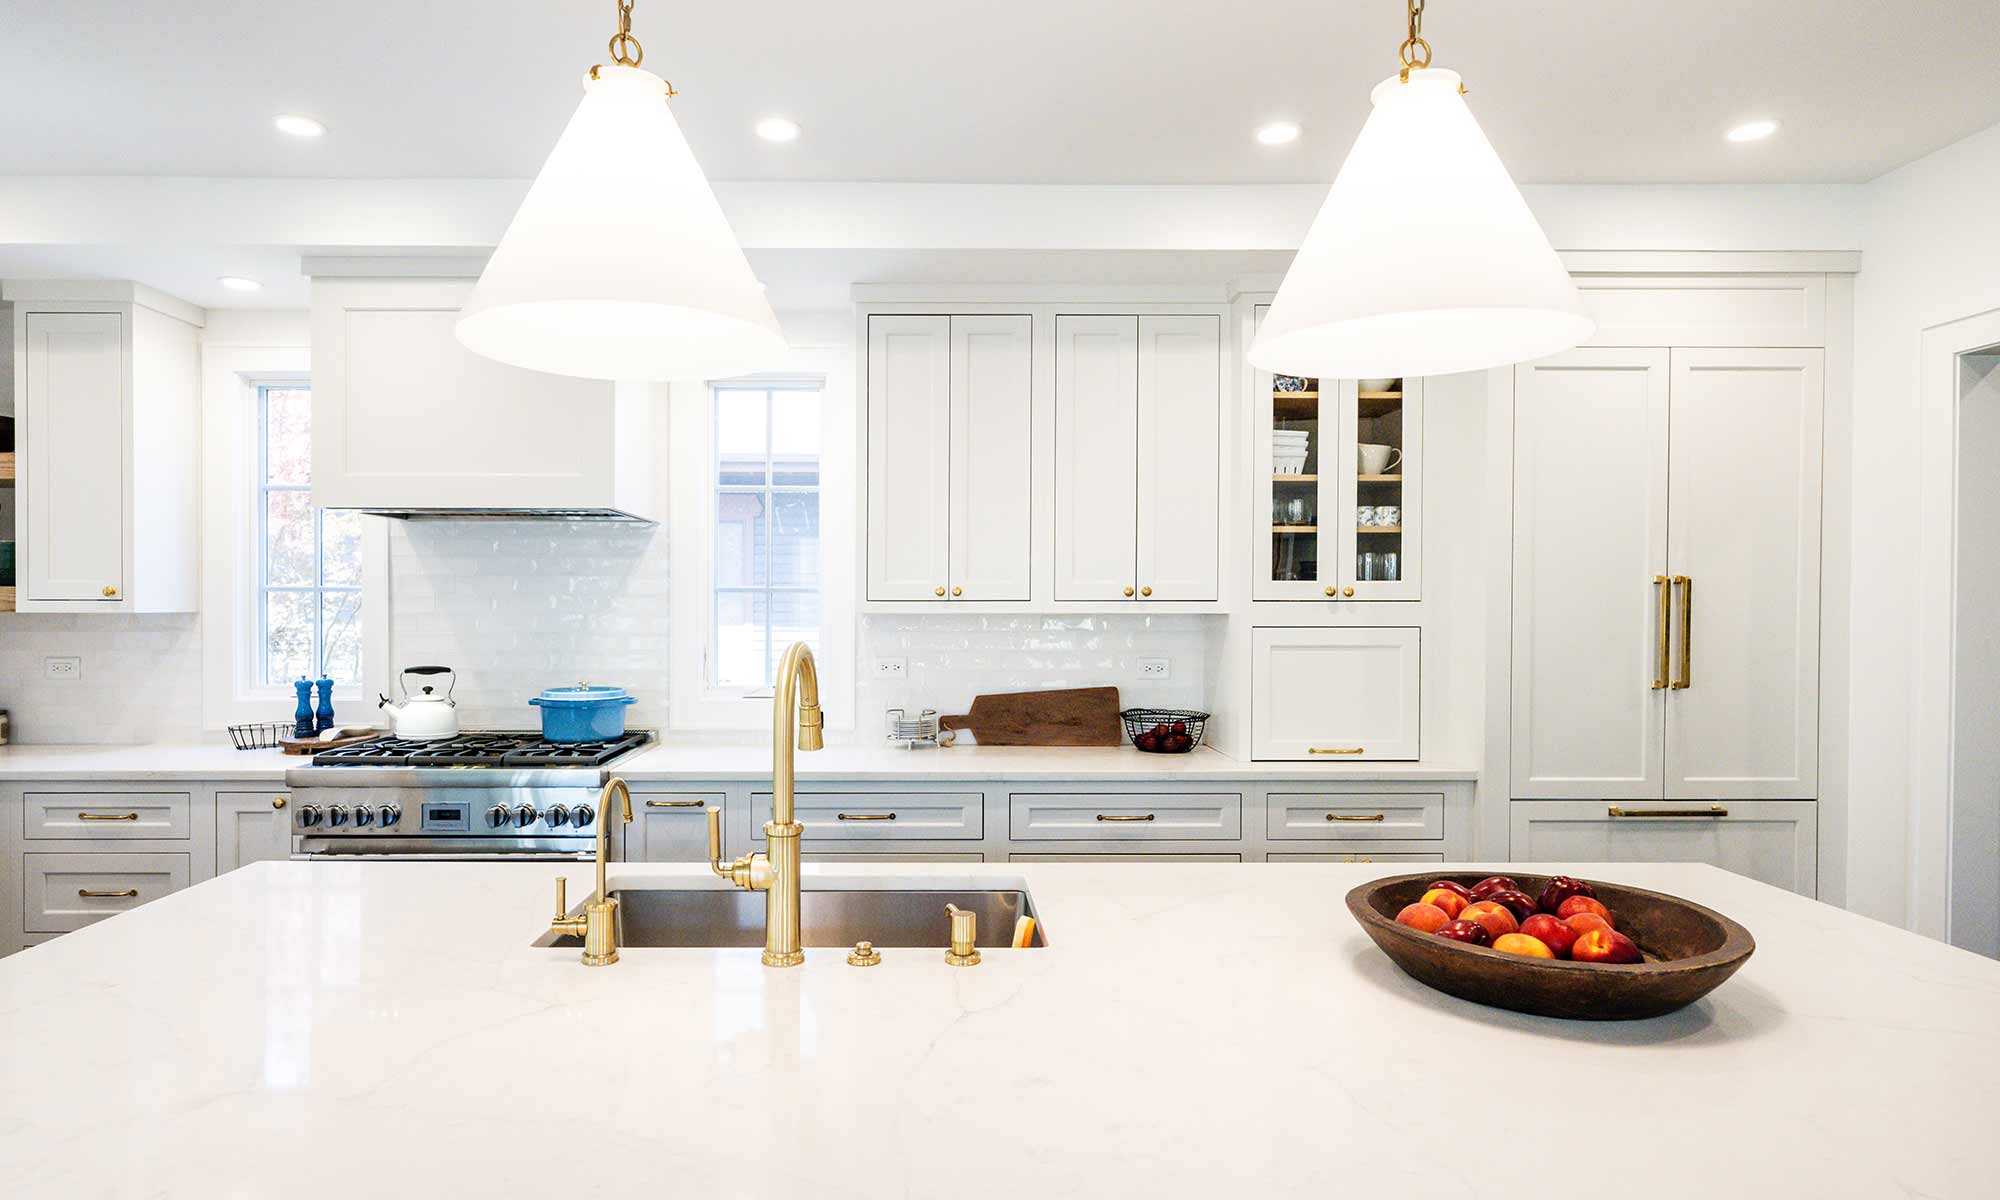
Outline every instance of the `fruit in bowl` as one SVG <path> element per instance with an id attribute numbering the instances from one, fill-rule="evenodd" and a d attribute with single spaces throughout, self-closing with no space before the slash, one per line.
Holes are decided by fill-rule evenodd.
<path id="1" fill-rule="evenodd" d="M 1450 923 L 1452 919 L 1445 911 L 1434 905 L 1422 902 L 1418 902 L 1405 906 L 1396 917 L 1397 922 L 1425 933 L 1434 933 L 1445 925 Z"/>
<path id="2" fill-rule="evenodd" d="M 1490 898 L 1493 892 L 1504 890 L 1521 891 L 1520 885 L 1513 877 L 1495 875 L 1481 880 L 1470 889 L 1471 898 L 1475 900 L 1485 900 Z"/>
<path id="3" fill-rule="evenodd" d="M 1612 923 L 1610 911 L 1599 901 L 1592 897 L 1576 895 L 1562 901 L 1555 911 L 1555 915 L 1562 918 L 1567 918 L 1583 912 L 1592 913 Z"/>
<path id="4" fill-rule="evenodd" d="M 1421 903 L 1435 906 L 1445 912 L 1448 918 L 1455 920 L 1461 916 L 1463 909 L 1472 902 L 1459 892 L 1434 887 L 1424 893 L 1420 899 Z"/>
<path id="5" fill-rule="evenodd" d="M 1630 964 L 1643 962 L 1643 955 L 1636 943 L 1623 934 L 1611 929 L 1601 929 L 1588 932 L 1580 936 L 1571 948 L 1571 956 L 1574 961 L 1599 963 Z"/>
<path id="6" fill-rule="evenodd" d="M 1472 921 L 1484 927 L 1492 938 L 1498 938 L 1518 931 L 1518 923 L 1509 909 L 1499 903 L 1489 900 L 1481 900 L 1468 906 L 1460 913 L 1460 919 Z"/>
<path id="7" fill-rule="evenodd" d="M 1536 905 L 1538 911 L 1556 915 L 1561 904 L 1572 897 L 1580 895 L 1596 899 L 1596 891 L 1589 883 L 1569 876 L 1558 875 L 1551 877 L 1537 898 Z"/>
<path id="8" fill-rule="evenodd" d="M 1478 898 L 1473 895 L 1471 889 L 1454 881 L 1441 879 L 1433 881 L 1427 885 L 1426 892 L 1440 890 L 1452 892 L 1462 897 L 1469 903 Z"/>
<path id="9" fill-rule="evenodd" d="M 1143 751 L 1159 753 L 1183 753 L 1193 750 L 1195 742 L 1184 721 L 1167 722 L 1163 721 L 1142 732 L 1133 739 L 1135 747 Z"/>
<path id="10" fill-rule="evenodd" d="M 1486 927 L 1475 921 L 1460 919 L 1451 922 L 1435 931 L 1436 936 L 1477 946 L 1489 946 L 1493 939 Z"/>
<path id="11" fill-rule="evenodd" d="M 1612 931 L 1615 926 L 1605 917 L 1593 912 L 1578 912 L 1566 918 L 1558 918 L 1579 936 L 1594 930 Z"/>
<path id="12" fill-rule="evenodd" d="M 1500 904 L 1511 912 L 1518 923 L 1537 913 L 1535 901 L 1524 892 L 1518 889 L 1499 889 L 1480 899 L 1490 902 Z"/>
<path id="13" fill-rule="evenodd" d="M 1572 946 L 1581 934 L 1557 916 L 1546 913 L 1537 913 L 1526 918 L 1521 925 L 1520 933 L 1537 939 L 1547 947 L 1556 959 L 1570 958 Z"/>
<path id="14" fill-rule="evenodd" d="M 1518 932 L 1504 935 L 1495 940 L 1492 948 L 1498 951 L 1525 957 L 1551 959 L 1555 957 L 1549 946 L 1532 936 Z"/>

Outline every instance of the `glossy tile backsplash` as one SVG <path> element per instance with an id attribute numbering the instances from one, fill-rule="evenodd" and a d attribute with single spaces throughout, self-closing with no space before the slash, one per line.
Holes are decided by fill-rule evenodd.
<path id="1" fill-rule="evenodd" d="M 202 741 L 202 663 L 200 618 L 195 614 L 117 615 L 10 613 L 0 628 L 0 707 L 10 710 L 13 742 L 114 744 Z M 72 680 L 48 680 L 43 673 L 44 657 L 72 655 L 81 659 L 82 676 Z"/>
<path id="2" fill-rule="evenodd" d="M 879 734 L 888 707 L 935 708 L 942 714 L 964 713 L 976 694 L 1105 685 L 1119 686 L 1122 704 L 1204 709 L 1211 707 L 1223 634 L 1221 618 L 1189 615 L 1167 616 L 1038 615 L 1004 616 L 864 616 L 857 645 L 857 735 L 864 741 Z M 878 681 L 872 665 L 881 658 L 904 658 L 906 678 L 889 684 Z M 1168 658 L 1168 679 L 1139 679 L 1139 658 Z"/>

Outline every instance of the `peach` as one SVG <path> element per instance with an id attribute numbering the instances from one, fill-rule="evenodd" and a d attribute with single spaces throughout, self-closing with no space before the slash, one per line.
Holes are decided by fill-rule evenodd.
<path id="1" fill-rule="evenodd" d="M 1560 919 L 1545 913 L 1538 913 L 1527 918 L 1521 925 L 1520 933 L 1535 938 L 1545 944 L 1557 959 L 1567 958 L 1579 933 Z"/>
<path id="2" fill-rule="evenodd" d="M 1555 957 L 1550 947 L 1537 938 L 1526 934 L 1517 932 L 1504 935 L 1495 940 L 1492 948 L 1502 952 L 1527 957 L 1550 959 Z"/>
<path id="3" fill-rule="evenodd" d="M 1466 907 L 1460 914 L 1459 919 L 1473 921 L 1487 929 L 1488 933 L 1496 939 L 1518 931 L 1518 924 L 1513 915 L 1504 905 L 1491 901 L 1478 901 Z"/>
<path id="4" fill-rule="evenodd" d="M 1458 919 L 1463 910 L 1470 902 L 1466 897 L 1457 892 L 1435 887 L 1423 893 L 1419 903 L 1435 906 L 1444 912 L 1449 919 Z"/>
<path id="5" fill-rule="evenodd" d="M 1574 961 L 1622 964 L 1630 964 L 1643 962 L 1643 954 L 1631 939 L 1613 929 L 1600 929 L 1584 933 L 1572 947 L 1571 956 Z"/>
<path id="6" fill-rule="evenodd" d="M 1610 921 L 1611 915 L 1608 909 L 1596 898 L 1580 895 L 1574 895 L 1562 902 L 1557 909 L 1555 915 L 1562 918 L 1567 918 L 1581 912 L 1593 913 Z"/>
<path id="7" fill-rule="evenodd" d="M 1609 920 L 1599 914 L 1588 912 L 1581 912 L 1561 920 L 1579 936 L 1594 930 L 1612 931 L 1614 927 Z"/>
<path id="8" fill-rule="evenodd" d="M 1433 933 L 1451 921 L 1452 917 L 1439 907 L 1428 903 L 1418 902 L 1406 906 L 1397 914 L 1396 922 L 1424 933 Z"/>
<path id="9" fill-rule="evenodd" d="M 1468 887 L 1455 881 L 1440 879 L 1432 882 L 1428 885 L 1427 890 L 1442 890 L 1454 892 L 1470 902 L 1475 898 Z"/>

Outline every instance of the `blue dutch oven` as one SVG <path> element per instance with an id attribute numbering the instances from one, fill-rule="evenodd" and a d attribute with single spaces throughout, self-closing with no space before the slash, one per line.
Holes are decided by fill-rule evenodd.
<path id="1" fill-rule="evenodd" d="M 615 739 L 625 734 L 626 708 L 636 703 L 636 699 L 622 688 L 579 684 L 575 686 L 547 689 L 529 702 L 541 709 L 543 737 L 549 741 L 572 743 Z"/>

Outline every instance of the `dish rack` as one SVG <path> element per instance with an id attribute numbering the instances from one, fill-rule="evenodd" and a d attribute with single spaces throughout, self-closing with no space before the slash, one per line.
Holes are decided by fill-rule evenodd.
<path id="1" fill-rule="evenodd" d="M 926 707 L 913 717 L 901 708 L 887 709 L 887 736 L 892 745 L 897 745 L 907 749 L 934 748 L 950 745 L 953 739 L 951 732 L 941 730 L 937 711 Z"/>

